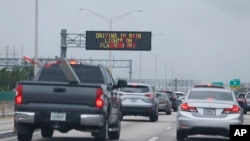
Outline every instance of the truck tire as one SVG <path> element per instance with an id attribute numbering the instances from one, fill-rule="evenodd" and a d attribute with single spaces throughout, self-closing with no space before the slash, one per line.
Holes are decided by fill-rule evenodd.
<path id="1" fill-rule="evenodd" d="M 41 136 L 45 138 L 51 138 L 53 135 L 54 130 L 50 128 L 51 129 L 43 128 L 41 130 Z"/>
<path id="2" fill-rule="evenodd" d="M 109 136 L 108 133 L 109 135 L 108 131 L 109 127 L 108 119 L 109 118 L 105 119 L 104 123 L 99 133 L 98 133 L 94 135 L 95 139 L 95 141 L 108 141 L 109 140 Z"/>
<path id="3" fill-rule="evenodd" d="M 120 137 L 121 123 L 121 121 L 119 117 L 115 126 L 112 126 L 118 130 L 114 131 L 110 131 L 109 134 L 109 139 L 112 140 L 118 140 Z"/>
<path id="4" fill-rule="evenodd" d="M 30 141 L 32 140 L 33 132 L 34 131 L 32 127 L 30 126 L 32 125 L 28 125 L 20 123 L 16 123 L 17 129 L 17 135 L 18 141 Z"/>
<path id="5" fill-rule="evenodd" d="M 184 141 L 184 140 L 186 136 L 186 135 L 181 132 L 182 131 L 177 130 L 176 135 L 176 140 L 179 141 Z"/>

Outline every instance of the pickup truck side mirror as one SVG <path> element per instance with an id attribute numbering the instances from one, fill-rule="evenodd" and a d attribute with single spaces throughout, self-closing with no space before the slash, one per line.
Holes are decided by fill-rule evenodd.
<path id="1" fill-rule="evenodd" d="M 127 81 L 125 80 L 118 80 L 117 87 L 118 88 L 122 87 L 126 87 L 127 85 Z"/>

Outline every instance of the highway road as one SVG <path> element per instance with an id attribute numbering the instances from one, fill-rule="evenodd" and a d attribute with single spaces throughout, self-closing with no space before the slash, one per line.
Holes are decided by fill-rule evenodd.
<path id="1" fill-rule="evenodd" d="M 144 117 L 136 116 L 138 117 L 130 116 L 126 116 L 122 122 L 121 136 L 119 141 L 167 141 L 165 140 L 172 141 L 176 141 L 176 112 L 172 112 L 172 115 L 165 115 L 164 113 L 160 113 L 158 122 L 150 122 L 148 118 Z M 81 132 L 73 130 L 67 133 L 55 132 L 53 138 L 50 139 L 42 138 L 39 131 L 34 132 L 32 141 L 73 141 L 71 140 L 78 141 L 94 141 L 94 139 L 89 132 Z M 8 118 L 4 119 L 4 120 L 0 118 L 0 125 L 1 123 L 0 132 L 0 141 L 17 141 L 17 137 L 16 137 L 15 133 L 5 133 L 7 132 L 13 130 L 13 118 Z M 224 137 L 216 136 L 205 136 L 197 135 L 195 136 L 190 136 L 184 140 L 187 141 L 229 141 L 229 139 Z M 243 118 L 245 119 L 244 124 L 250 124 L 250 113 Z"/>

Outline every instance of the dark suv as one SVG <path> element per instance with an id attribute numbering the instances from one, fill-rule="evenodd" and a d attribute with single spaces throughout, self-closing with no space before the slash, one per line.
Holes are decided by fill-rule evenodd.
<path id="1" fill-rule="evenodd" d="M 178 110 L 178 106 L 179 104 L 177 102 L 177 97 L 173 91 L 167 90 L 161 90 L 158 92 L 163 92 L 167 94 L 172 103 L 172 106 L 171 106 L 174 111 L 177 111 Z"/>
<path id="2" fill-rule="evenodd" d="M 243 109 L 244 114 L 247 114 L 247 105 L 246 101 L 247 103 L 246 99 L 247 93 L 240 93 L 237 95 L 237 99 L 239 104 Z"/>

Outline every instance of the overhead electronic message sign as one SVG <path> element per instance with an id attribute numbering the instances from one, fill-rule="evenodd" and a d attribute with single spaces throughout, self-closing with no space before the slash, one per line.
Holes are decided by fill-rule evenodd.
<path id="1" fill-rule="evenodd" d="M 86 50 L 131 50 L 150 51 L 151 49 L 151 32 L 140 32 L 120 31 L 86 31 Z"/>

